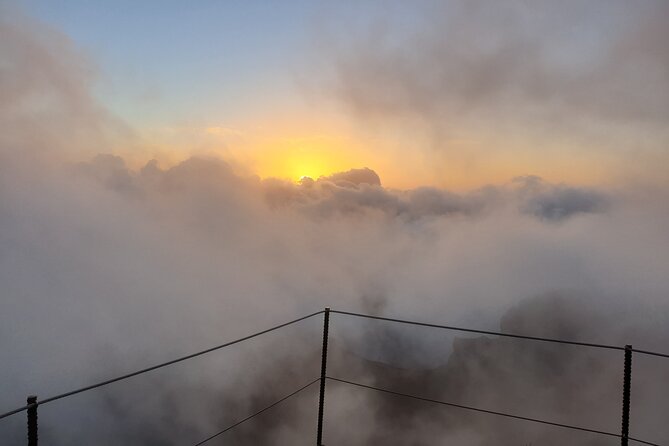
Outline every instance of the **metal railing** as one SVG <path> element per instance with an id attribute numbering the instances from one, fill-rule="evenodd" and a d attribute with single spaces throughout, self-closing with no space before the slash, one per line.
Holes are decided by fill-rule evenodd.
<path id="1" fill-rule="evenodd" d="M 320 386 L 319 392 L 316 446 L 323 446 L 323 431 L 326 382 L 330 381 L 396 396 L 444 406 L 553 426 L 578 431 L 582 431 L 604 436 L 620 438 L 622 446 L 627 446 L 629 441 L 652 446 L 660 446 L 659 444 L 629 436 L 632 353 L 669 358 L 669 354 L 634 348 L 630 345 L 620 346 L 570 340 L 549 338 L 444 325 L 342 311 L 325 309 L 226 343 L 222 344 L 165 362 L 90 385 L 49 397 L 39 401 L 35 395 L 28 396 L 26 405 L 0 414 L 0 420 L 25 411 L 28 419 L 27 428 L 28 446 L 38 446 L 38 435 L 37 410 L 39 406 L 140 375 L 225 348 L 313 317 L 324 314 L 320 377 L 313 380 L 265 407 L 194 444 L 200 446 L 247 421 L 265 412 L 319 382 Z M 572 425 L 489 409 L 438 400 L 424 396 L 409 394 L 327 375 L 330 313 L 353 317 L 455 331 L 521 339 L 530 341 L 572 345 L 582 347 L 623 351 L 624 370 L 622 380 L 622 416 L 620 433 L 613 432 Z"/>

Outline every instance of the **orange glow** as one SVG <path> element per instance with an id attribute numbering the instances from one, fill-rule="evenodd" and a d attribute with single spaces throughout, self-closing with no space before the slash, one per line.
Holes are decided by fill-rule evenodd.
<path id="1" fill-rule="evenodd" d="M 296 181 L 305 176 L 315 178 L 355 167 L 360 162 L 350 153 L 335 140 L 322 137 L 308 138 L 295 138 L 283 139 L 261 151 L 261 155 L 257 161 L 257 173 L 262 177 L 275 177 L 284 178 Z"/>
<path id="2" fill-rule="evenodd" d="M 409 189 L 421 186 L 431 186 L 459 191 L 469 190 L 488 184 L 503 184 L 520 175 L 538 175 L 551 182 L 566 182 L 580 184 L 596 184 L 606 180 L 614 167 L 602 161 L 597 153 L 544 140 L 539 151 L 533 141 L 528 142 L 520 135 L 507 135 L 503 143 L 492 136 L 481 133 L 475 138 L 463 138 L 440 141 L 436 146 L 430 138 L 419 138 L 391 132 L 373 134 L 352 129 L 327 116 L 285 113 L 280 119 L 265 119 L 262 126 L 253 126 L 245 122 L 197 127 L 166 128 L 145 137 L 154 144 L 148 158 L 159 158 L 163 165 L 170 165 L 192 155 L 215 155 L 229 161 L 246 172 L 255 174 L 262 178 L 280 178 L 296 182 L 305 176 L 315 179 L 354 168 L 367 167 L 376 171 L 385 187 L 401 189 Z M 136 155 L 147 151 L 133 151 Z"/>

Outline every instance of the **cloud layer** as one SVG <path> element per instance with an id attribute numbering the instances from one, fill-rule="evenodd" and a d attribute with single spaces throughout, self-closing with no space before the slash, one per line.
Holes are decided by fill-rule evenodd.
<path id="1" fill-rule="evenodd" d="M 364 168 L 294 183 L 245 175 L 221 159 L 191 158 L 168 168 L 153 160 L 140 169 L 128 168 L 124 159 L 105 150 L 105 132 L 124 131 L 90 96 L 85 62 L 64 36 L 29 22 L 20 27 L 0 21 L 1 70 L 0 100 L 0 349 L 2 357 L 0 406 L 8 409 L 20 405 L 27 394 L 49 395 L 226 341 L 327 306 L 453 324 L 615 343 L 631 343 L 650 349 L 666 350 L 669 281 L 669 213 L 665 191 L 626 187 L 599 189 L 547 182 L 530 175 L 462 194 L 432 187 L 401 191 L 386 188 L 374 170 Z M 332 372 L 367 382 L 517 413 L 540 412 L 547 417 L 617 430 L 620 356 L 601 358 L 590 352 L 566 353 L 481 337 L 465 337 L 361 323 L 337 317 L 333 321 Z M 236 348 L 72 399 L 40 407 L 41 437 L 50 444 L 187 444 L 196 441 L 318 375 L 319 320 L 313 320 Z M 427 444 L 440 437 L 471 446 L 492 441 L 599 444 L 598 439 L 562 436 L 559 432 L 469 417 L 457 412 L 429 412 L 418 404 L 402 404 L 370 394 L 328 384 L 327 444 L 364 444 L 388 442 Z M 232 434 L 234 444 L 297 444 L 313 440 L 314 391 Z M 655 384 L 668 381 L 663 366 L 635 359 L 634 427 L 656 442 L 668 439 L 658 414 L 666 413 L 666 398 L 658 398 Z M 0 437 L 19 445 L 25 436 L 22 417 L 0 421 Z"/>

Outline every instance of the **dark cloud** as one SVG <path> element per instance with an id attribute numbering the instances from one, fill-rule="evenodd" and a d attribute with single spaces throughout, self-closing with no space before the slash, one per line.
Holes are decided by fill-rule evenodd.
<path id="1" fill-rule="evenodd" d="M 538 177 L 532 176 L 527 177 L 520 177 L 513 180 L 521 186 L 518 191 L 522 202 L 521 207 L 522 211 L 543 220 L 558 222 L 578 214 L 596 213 L 604 211 L 609 203 L 608 197 L 601 192 L 592 189 L 573 187 L 565 185 L 548 185 Z"/>

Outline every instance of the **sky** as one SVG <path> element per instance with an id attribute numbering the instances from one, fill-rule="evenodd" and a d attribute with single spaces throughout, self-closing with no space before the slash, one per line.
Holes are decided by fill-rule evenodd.
<path id="1" fill-rule="evenodd" d="M 548 1 L 184 2 L 0 1 L 0 414 L 24 404 L 26 395 L 51 396 L 226 342 L 327 307 L 403 319 L 668 352 L 669 338 L 669 190 L 666 147 L 669 125 L 669 3 L 664 1 Z M 464 404 L 614 432 L 620 428 L 621 352 L 522 343 L 506 338 L 439 332 L 332 316 L 330 371 L 356 381 Z M 40 437 L 50 445 L 190 445 L 318 376 L 322 320 L 315 318 L 228 349 L 39 407 Z M 435 438 L 467 446 L 484 444 L 601 445 L 601 437 L 446 409 L 438 411 L 327 383 L 325 444 L 433 444 Z M 634 353 L 631 432 L 650 443 L 667 444 L 669 362 Z M 313 441 L 314 388 L 224 438 L 234 445 L 305 444 Z M 2 444 L 24 444 L 25 417 L 18 415 L 0 420 Z"/>
<path id="2" fill-rule="evenodd" d="M 113 149 L 139 165 L 155 157 L 169 166 L 195 153 L 220 155 L 261 176 L 298 179 L 303 176 L 317 177 L 352 168 L 369 167 L 379 172 L 385 185 L 403 189 L 423 185 L 467 189 L 531 174 L 553 180 L 601 185 L 651 174 L 651 181 L 661 181 L 663 175 L 652 167 L 666 160 L 666 67 L 661 55 L 664 34 L 653 11 L 663 2 L 644 0 L 632 6 L 626 2 L 567 2 L 562 8 L 547 2 L 516 1 L 492 7 L 484 2 L 282 2 L 280 6 L 269 2 L 105 2 L 29 0 L 10 4 L 5 8 L 42 22 L 70 39 L 91 65 L 95 97 L 133 132 L 132 142 L 124 141 Z"/>
<path id="3" fill-rule="evenodd" d="M 137 146 L 129 154 L 143 161 L 155 154 L 169 163 L 195 152 L 215 153 L 230 152 L 263 176 L 286 176 L 295 180 L 304 175 L 317 176 L 348 168 L 357 163 L 353 150 L 346 147 L 349 135 L 339 133 L 341 117 L 327 111 L 321 112 L 317 104 L 309 104 L 300 83 L 309 83 L 314 74 L 308 57 L 317 50 L 313 39 L 318 20 L 330 11 L 346 16 L 346 9 L 339 6 L 326 7 L 315 2 L 292 2 L 277 6 L 266 2 L 220 2 L 207 1 L 194 4 L 178 2 L 118 2 L 111 5 L 87 2 L 28 2 L 17 8 L 27 15 L 45 22 L 67 35 L 90 59 L 96 72 L 95 93 L 109 110 L 127 123 L 137 135 Z"/>

